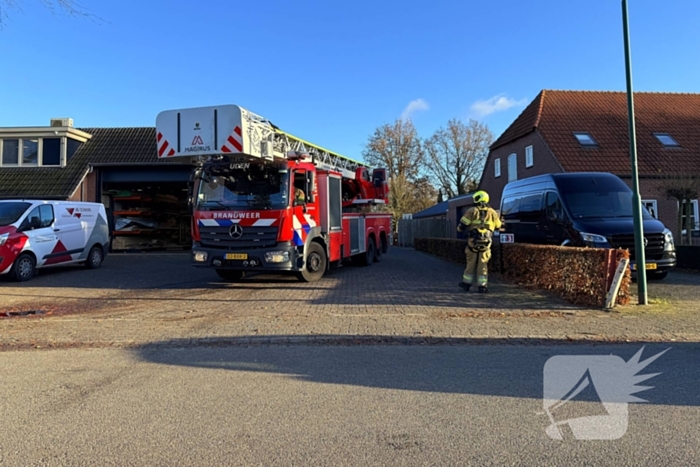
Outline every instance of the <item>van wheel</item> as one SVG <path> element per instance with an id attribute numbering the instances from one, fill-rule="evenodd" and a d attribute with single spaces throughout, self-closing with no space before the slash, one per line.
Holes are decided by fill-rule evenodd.
<path id="1" fill-rule="evenodd" d="M 10 272 L 11 277 L 16 281 L 22 282 L 30 280 L 35 275 L 36 269 L 36 263 L 34 257 L 31 255 L 26 253 L 20 255 L 15 261 Z"/>
<path id="2" fill-rule="evenodd" d="M 317 243 L 313 242 L 309 244 L 309 249 L 303 270 L 298 274 L 299 280 L 306 282 L 314 282 L 320 280 L 323 276 L 327 267 L 327 258 L 323 247 Z"/>
<path id="3" fill-rule="evenodd" d="M 245 272 L 238 270 L 216 269 L 216 273 L 220 276 L 219 277 L 227 281 L 239 281 L 245 277 Z"/>
<path id="4" fill-rule="evenodd" d="M 93 246 L 89 253 L 88 258 L 85 264 L 88 269 L 95 269 L 100 268 L 104 260 L 104 256 L 102 248 L 98 246 Z"/>
<path id="5" fill-rule="evenodd" d="M 648 278 L 652 280 L 662 280 L 666 278 L 668 274 L 668 271 L 663 271 L 661 272 L 655 272 L 647 273 Z"/>

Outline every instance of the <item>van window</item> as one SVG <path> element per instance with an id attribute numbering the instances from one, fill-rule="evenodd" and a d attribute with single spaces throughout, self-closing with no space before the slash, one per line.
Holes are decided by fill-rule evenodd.
<path id="1" fill-rule="evenodd" d="M 543 197 L 541 193 L 526 195 L 521 199 L 519 209 L 520 213 L 519 217 L 522 222 L 537 222 L 540 220 L 542 212 L 542 199 Z"/>
<path id="2" fill-rule="evenodd" d="M 548 192 L 546 200 L 546 211 L 547 219 L 562 219 L 564 214 L 562 205 L 559 196 L 554 192 Z"/>
<path id="3" fill-rule="evenodd" d="M 53 207 L 50 205 L 42 205 L 33 209 L 25 219 L 20 227 L 20 230 L 25 230 L 30 228 L 33 222 L 38 222 L 38 228 L 42 228 L 51 227 L 54 221 Z"/>
<path id="4" fill-rule="evenodd" d="M 541 216 L 543 208 L 542 205 L 542 193 L 534 193 L 536 194 L 517 195 L 510 197 L 504 198 L 502 206 L 503 217 L 506 222 L 509 220 L 518 220 L 521 222 L 538 222 Z"/>
<path id="5" fill-rule="evenodd" d="M 632 208 L 632 191 L 623 181 L 615 177 L 592 176 L 590 177 L 557 179 L 556 183 L 563 198 L 572 216 L 577 219 L 586 218 L 629 218 L 633 217 Z M 644 208 L 642 212 L 644 218 L 651 218 L 651 214 Z"/>
<path id="6" fill-rule="evenodd" d="M 16 222 L 26 211 L 31 205 L 30 203 L 22 202 L 7 202 L 5 203 L 0 203 L 0 226 L 8 226 Z"/>

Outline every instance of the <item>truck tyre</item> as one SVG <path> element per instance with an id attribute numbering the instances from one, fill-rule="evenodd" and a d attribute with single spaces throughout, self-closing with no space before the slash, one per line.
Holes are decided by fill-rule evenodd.
<path id="1" fill-rule="evenodd" d="M 320 280 L 323 276 L 327 267 L 327 258 L 324 248 L 318 243 L 313 242 L 309 244 L 307 257 L 302 271 L 298 274 L 299 280 L 306 282 L 314 282 Z"/>
<path id="2" fill-rule="evenodd" d="M 375 247 L 374 262 L 380 263 L 383 252 L 383 248 L 380 246 Z"/>
<path id="3" fill-rule="evenodd" d="M 25 253 L 19 256 L 15 261 L 10 272 L 10 276 L 16 281 L 21 282 L 27 281 L 34 277 L 36 270 L 36 261 L 32 255 Z"/>
<path id="4" fill-rule="evenodd" d="M 89 269 L 97 269 L 102 265 L 104 257 L 103 251 L 101 247 L 96 245 L 97 246 L 93 246 L 88 255 L 87 261 L 85 262 L 85 266 Z"/>
<path id="5" fill-rule="evenodd" d="M 359 265 L 364 266 L 369 266 L 374 262 L 375 258 L 376 247 L 375 246 L 375 242 L 373 238 L 369 238 L 367 246 L 367 249 L 365 253 L 357 256 L 358 261 Z"/>
<path id="6" fill-rule="evenodd" d="M 238 270 L 216 269 L 216 273 L 218 274 L 220 278 L 224 279 L 224 280 L 233 282 L 241 280 L 245 277 L 245 272 Z"/>

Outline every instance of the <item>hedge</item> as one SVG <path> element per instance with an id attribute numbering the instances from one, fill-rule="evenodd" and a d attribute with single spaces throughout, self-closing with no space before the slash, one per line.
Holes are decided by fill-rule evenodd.
<path id="1" fill-rule="evenodd" d="M 545 289 L 575 304 L 600 307 L 605 306 L 605 300 L 618 264 L 624 258 L 629 258 L 629 252 L 625 250 L 618 250 L 519 244 L 500 244 L 496 242 L 492 248 L 492 258 L 488 265 L 490 273 L 499 273 L 507 280 L 520 285 Z M 413 241 L 416 249 L 462 265 L 466 264 L 465 248 L 466 240 L 435 238 L 418 238 Z M 617 304 L 624 305 L 630 302 L 629 287 L 632 273 L 627 268 L 617 298 Z"/>

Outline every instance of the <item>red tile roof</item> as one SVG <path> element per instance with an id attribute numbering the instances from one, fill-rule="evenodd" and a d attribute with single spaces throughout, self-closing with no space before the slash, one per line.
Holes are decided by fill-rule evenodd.
<path id="1" fill-rule="evenodd" d="M 602 171 L 628 175 L 631 171 L 629 151 L 629 136 L 626 92 L 556 91 L 544 90 L 535 99 L 494 143 L 491 149 L 505 145 L 535 130 L 539 130 L 549 147 L 566 171 Z M 655 175 L 661 173 L 700 172 L 700 94 L 680 94 L 634 92 L 639 175 Z M 586 132 L 598 143 L 597 147 L 583 147 L 574 136 L 574 132 Z M 667 148 L 658 141 L 653 133 L 669 133 L 681 147 Z"/>

